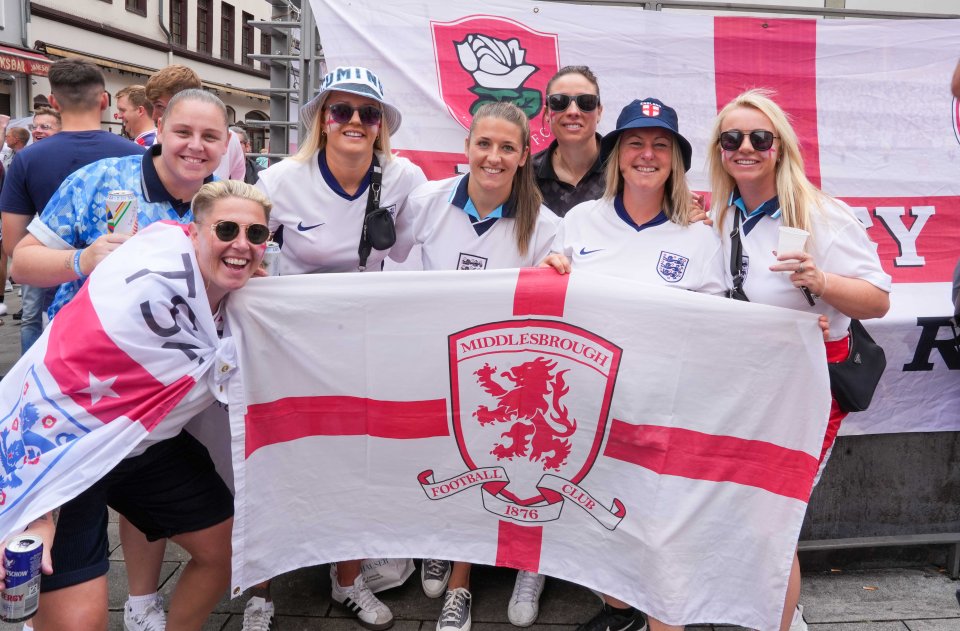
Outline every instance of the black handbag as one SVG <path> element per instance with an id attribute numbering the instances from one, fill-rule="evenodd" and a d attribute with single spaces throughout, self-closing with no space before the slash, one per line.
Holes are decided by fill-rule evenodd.
<path id="1" fill-rule="evenodd" d="M 358 270 L 365 271 L 367 259 L 372 249 L 385 250 L 393 246 L 396 241 L 396 232 L 393 218 L 388 209 L 380 207 L 380 197 L 382 182 L 382 174 L 378 159 L 374 154 L 368 192 L 366 210 L 358 249 L 359 261 Z"/>
<path id="2" fill-rule="evenodd" d="M 829 374 L 832 394 L 837 401 L 841 411 L 846 412 L 866 411 L 870 404 L 886 365 L 884 349 L 874 341 L 859 320 L 852 319 L 849 328 L 849 357 L 842 362 L 829 364 Z"/>

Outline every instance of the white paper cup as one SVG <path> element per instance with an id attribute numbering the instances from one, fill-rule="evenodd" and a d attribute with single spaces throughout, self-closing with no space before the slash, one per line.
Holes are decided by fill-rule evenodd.
<path id="1" fill-rule="evenodd" d="M 777 249 L 778 256 L 788 252 L 803 251 L 806 240 L 809 236 L 809 232 L 801 229 L 783 226 L 779 226 L 779 239 Z"/>

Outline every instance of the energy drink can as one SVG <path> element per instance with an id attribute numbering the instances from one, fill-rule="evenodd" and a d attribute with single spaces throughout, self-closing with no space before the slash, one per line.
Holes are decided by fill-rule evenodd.
<path id="1" fill-rule="evenodd" d="M 10 623 L 17 623 L 31 618 L 38 609 L 40 590 L 40 569 L 43 547 L 42 538 L 31 535 L 19 535 L 10 539 L 6 545 L 4 565 L 6 574 L 5 588 L 0 594 L 0 620 Z"/>
<path id="2" fill-rule="evenodd" d="M 279 261 L 281 249 L 278 243 L 269 240 L 266 245 L 267 246 L 263 257 L 262 265 L 269 276 L 279 276 Z"/>
<path id="3" fill-rule="evenodd" d="M 138 202 L 134 192 L 127 190 L 115 190 L 108 193 L 105 204 L 107 219 L 108 233 L 135 234 L 137 227 Z"/>

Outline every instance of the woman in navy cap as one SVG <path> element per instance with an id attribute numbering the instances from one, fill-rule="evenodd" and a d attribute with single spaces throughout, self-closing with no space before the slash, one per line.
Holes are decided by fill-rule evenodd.
<path id="1" fill-rule="evenodd" d="M 645 98 L 628 104 L 619 115 L 616 129 L 602 138 L 601 151 L 606 163 L 605 174 L 606 186 L 603 198 L 577 205 L 566 214 L 554 243 L 553 252 L 543 263 L 567 274 L 572 268 L 590 269 L 643 282 L 713 294 L 721 294 L 727 291 L 720 240 L 714 231 L 702 223 L 689 223 L 695 205 L 685 175 L 691 164 L 692 146 L 679 132 L 676 110 L 653 98 Z M 643 613 L 623 602 L 604 595 L 604 607 L 576 631 L 642 631 L 647 627 Z M 651 626 L 656 629 L 669 628 L 651 618 Z"/>
<path id="2" fill-rule="evenodd" d="M 772 99 L 773 93 L 763 90 L 750 90 L 736 97 L 721 110 L 714 124 L 709 154 L 714 220 L 726 240 L 736 224 L 742 259 L 751 263 L 743 272 L 742 290 L 752 301 L 820 314 L 825 337 L 827 361 L 840 362 L 848 356 L 847 330 L 851 319 L 881 318 L 889 309 L 890 276 L 883 271 L 875 248 L 864 228 L 847 205 L 826 195 L 806 179 L 798 138 L 782 108 Z M 800 578 L 799 564 L 795 555 L 788 586 L 781 630 L 799 631 L 807 629 L 799 606 Z M 820 457 L 819 478 L 844 415 L 834 399 Z M 777 253 L 781 226 L 809 231 L 806 247 Z M 729 242 L 724 250 L 731 253 Z"/>
<path id="3" fill-rule="evenodd" d="M 676 110 L 653 98 L 634 101 L 625 107 L 618 118 L 617 128 L 602 139 L 601 149 L 606 165 L 606 186 L 603 198 L 576 205 L 564 218 L 553 247 L 553 253 L 543 262 L 564 274 L 573 267 L 596 270 L 645 282 L 716 294 L 726 290 L 720 241 L 707 226 L 688 221 L 693 209 L 693 199 L 684 174 L 690 167 L 692 151 L 690 143 L 679 133 Z"/>
<path id="4" fill-rule="evenodd" d="M 391 154 L 390 137 L 401 124 L 401 112 L 385 99 L 383 86 L 375 73 L 362 67 L 338 67 L 326 75 L 316 96 L 301 108 L 301 117 L 310 128 L 297 154 L 260 172 L 257 185 L 274 203 L 269 225 L 280 245 L 279 274 L 379 271 L 386 256 L 398 262 L 405 260 L 414 242 L 406 200 L 412 190 L 426 181 L 421 169 L 407 159 Z M 348 608 L 363 627 L 376 631 L 392 626 L 394 614 L 367 588 L 357 560 L 339 562 L 332 567 L 332 599 Z M 382 243 L 366 248 L 367 254 L 361 261 L 361 234 L 368 211 L 383 208 L 396 229 L 393 246 Z M 265 584 L 255 589 L 245 612 L 244 630 L 267 628 L 274 612 Z"/>

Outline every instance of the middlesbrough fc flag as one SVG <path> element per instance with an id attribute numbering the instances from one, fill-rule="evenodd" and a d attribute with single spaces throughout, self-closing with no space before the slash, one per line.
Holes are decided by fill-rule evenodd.
<path id="1" fill-rule="evenodd" d="M 401 272 L 374 275 L 334 274 L 255 279 L 230 299 L 227 316 L 237 343 L 240 370 L 229 384 L 236 495 L 233 593 L 287 570 L 328 561 L 376 556 L 454 559 L 531 570 L 585 584 L 637 605 L 668 623 L 723 622 L 767 630 L 777 628 L 797 538 L 817 467 L 830 405 L 824 345 L 816 316 L 579 272 L 563 277 L 549 269 L 479 272 Z"/>

